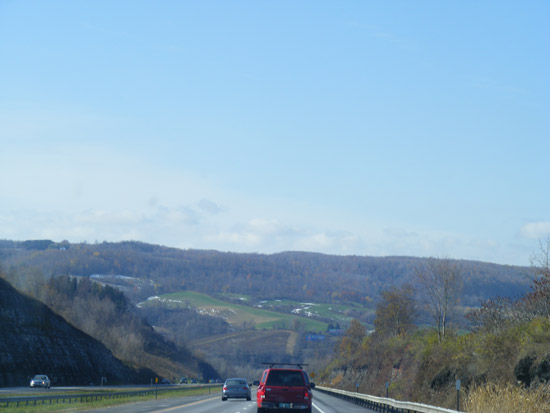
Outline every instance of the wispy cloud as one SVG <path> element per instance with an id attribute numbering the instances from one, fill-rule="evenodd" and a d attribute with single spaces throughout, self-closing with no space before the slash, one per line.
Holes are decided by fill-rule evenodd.
<path id="1" fill-rule="evenodd" d="M 520 235 L 525 238 L 534 240 L 535 239 L 539 239 L 548 236 L 550 233 L 550 222 L 546 221 L 539 221 L 537 222 L 531 222 L 523 225 L 520 231 Z"/>
<path id="2" fill-rule="evenodd" d="M 199 209 L 205 212 L 207 212 L 211 214 L 217 214 L 227 210 L 227 208 L 220 205 L 215 202 L 204 198 L 199 201 L 197 205 Z"/>

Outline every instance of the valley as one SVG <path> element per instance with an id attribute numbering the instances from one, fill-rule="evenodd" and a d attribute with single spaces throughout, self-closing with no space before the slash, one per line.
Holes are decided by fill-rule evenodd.
<path id="1" fill-rule="evenodd" d="M 307 363 L 311 375 L 332 386 L 350 387 L 359 382 L 366 391 L 378 391 L 390 375 L 400 395 L 414 398 L 417 390 L 440 397 L 456 373 L 468 384 L 488 374 L 484 366 L 494 366 L 493 355 L 460 347 L 481 336 L 469 333 L 484 321 L 485 312 L 474 313 L 482 309 L 492 310 L 494 305 L 512 305 L 513 300 L 496 301 L 492 305 L 490 300 L 527 294 L 532 280 L 528 269 L 481 262 L 456 260 L 449 261 L 408 257 L 348 257 L 296 252 L 269 255 L 225 253 L 215 251 L 183 250 L 135 242 L 87 244 L 0 241 L 3 277 L 22 294 L 36 298 L 73 325 L 100 342 L 119 360 L 136 371 L 140 380 L 147 382 L 156 377 L 179 383 L 182 376 L 204 381 L 238 376 L 255 378 L 261 373 L 264 362 Z M 451 266 L 460 274 L 461 284 L 448 320 L 448 339 L 439 340 L 428 310 L 422 304 L 423 292 L 415 273 L 440 262 Z M 531 360 L 522 352 L 517 352 L 511 369 Z M 413 307 L 403 313 L 393 313 L 409 301 Z M 467 370 L 452 361 L 456 359 L 469 360 Z M 27 376 L 41 371 L 40 366 L 28 367 Z M 491 375 L 498 377 L 512 374 L 508 370 Z M 538 358 L 531 362 L 542 366 L 547 361 Z M 414 380 L 419 380 L 414 386 L 404 386 Z M 8 349 L 9 354 L 17 354 L 15 349 Z"/>

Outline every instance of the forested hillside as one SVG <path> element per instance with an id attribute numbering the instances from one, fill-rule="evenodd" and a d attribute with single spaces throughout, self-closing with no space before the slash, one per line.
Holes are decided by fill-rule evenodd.
<path id="1" fill-rule="evenodd" d="M 4 280 L 0 278 L 0 352 L 0 386 L 28 386 L 30 377 L 38 373 L 49 375 L 54 386 L 65 385 L 86 385 L 100 382 L 102 376 L 112 384 L 148 383 L 155 373 L 151 370 L 143 369 L 134 369 L 117 359 L 102 343 L 79 330 L 38 301 L 19 293 Z"/>
<path id="2" fill-rule="evenodd" d="M 165 338 L 151 327 L 128 300 L 124 293 L 117 289 L 94 282 L 89 277 L 78 277 L 63 275 L 45 278 L 36 270 L 30 272 L 35 276 L 32 283 L 21 284 L 20 274 L 29 274 L 22 270 L 15 270 L 0 272 L 0 277 L 18 286 L 21 291 L 41 301 L 45 309 L 52 310 L 82 332 L 96 339 L 111 351 L 113 355 L 130 367 L 148 371 L 147 377 L 141 379 L 146 383 L 155 377 L 169 377 L 175 379 L 182 376 L 210 379 L 218 378 L 219 374 L 209 363 L 196 356 L 182 343 L 177 344 Z M 15 353 L 17 347 L 17 342 L 23 338 L 13 333 L 13 341 L 8 343 L 3 350 L 7 354 Z M 1 300 L 0 310 L 7 311 L 9 305 L 6 300 Z M 34 375 L 30 364 L 25 370 L 27 375 Z M 9 330 L 17 331 L 17 325 L 12 325 Z M 47 333 L 56 335 L 55 331 Z"/>
<path id="3" fill-rule="evenodd" d="M 45 240 L 21 242 L 0 241 L 0 259 L 7 269 L 24 269 L 18 276 L 20 284 L 32 282 L 39 272 L 47 277 L 66 274 L 85 276 L 96 274 L 117 274 L 139 278 L 149 282 L 127 288 L 127 294 L 135 303 L 155 294 L 184 290 L 189 290 L 209 293 L 228 292 L 253 295 L 258 298 L 285 298 L 299 300 L 314 300 L 320 302 L 355 302 L 372 306 L 379 298 L 381 292 L 391 286 L 415 282 L 415 270 L 426 260 L 422 258 L 397 257 L 333 256 L 313 253 L 287 252 L 269 255 L 259 254 L 228 253 L 205 250 L 183 250 L 136 242 L 84 244 L 57 243 Z M 494 296 L 517 296 L 527 292 L 532 278 L 527 268 L 461 260 L 457 261 L 464 279 L 464 288 L 461 298 L 462 306 L 477 307 L 483 301 Z"/>
<path id="4" fill-rule="evenodd" d="M 461 405 L 468 412 L 550 412 L 550 355 L 548 351 L 550 340 L 550 241 L 549 238 L 534 255 L 532 271 L 535 276 L 529 293 L 513 298 L 503 296 L 486 300 L 481 307 L 469 311 L 466 316 L 471 322 L 471 331 L 465 332 L 441 323 L 445 312 L 453 306 L 453 300 L 440 300 L 450 303 L 450 308 L 436 306 L 431 328 L 420 327 L 414 323 L 419 304 L 408 287 L 394 288 L 384 292 L 376 308 L 374 333 L 368 334 L 364 325 L 354 319 L 339 343 L 330 364 L 322 369 L 320 379 L 332 386 L 382 396 L 387 392 L 391 398 L 416 401 L 452 408 L 456 405 L 456 382 L 461 381 Z M 452 291 L 434 289 L 428 292 L 434 304 L 440 298 L 452 298 Z M 440 271 L 439 283 L 449 285 L 452 273 Z"/>
<path id="5" fill-rule="evenodd" d="M 39 241 L 0 241 L 0 261 L 10 282 L 19 289 L 38 297 L 77 326 L 102 341 L 118 356 L 136 366 L 154 366 L 173 373 L 175 364 L 182 375 L 190 368 L 195 375 L 231 374 L 236 366 L 243 372 L 254 371 L 254 366 L 247 365 L 265 356 L 268 346 L 260 344 L 263 336 L 287 342 L 284 354 L 279 349 L 270 353 L 286 360 L 305 359 L 319 372 L 327 362 L 336 338 L 327 334 L 319 344 L 309 338 L 305 322 L 282 323 L 274 334 L 261 333 L 254 323 L 230 324 L 227 320 L 197 313 L 196 308 L 184 306 L 176 308 L 163 304 L 176 292 L 200 292 L 256 308 L 279 303 L 273 310 L 288 313 L 299 303 L 316 303 L 317 308 L 332 307 L 332 312 L 344 305 L 348 308 L 342 316 L 355 318 L 365 325 L 383 332 L 383 321 L 374 311 L 394 294 L 407 291 L 409 299 L 420 302 L 430 280 L 419 278 L 419 274 L 441 263 L 455 270 L 460 279 L 453 297 L 453 311 L 446 315 L 445 326 L 451 330 L 458 325 L 469 328 L 462 315 L 495 297 L 518 298 L 532 289 L 533 276 L 529 268 L 506 266 L 480 262 L 407 257 L 381 257 L 335 256 L 298 252 L 286 252 L 272 255 L 227 253 L 201 250 L 183 250 L 135 242 L 76 244 Z M 348 374 L 357 366 L 362 372 L 373 361 L 394 363 L 377 352 L 378 341 L 369 341 L 369 353 L 354 355 L 348 349 L 332 371 L 343 371 L 341 378 L 326 376 L 327 381 L 354 382 L 357 378 Z M 418 305 L 410 324 L 432 324 L 431 313 Z M 339 321 L 326 312 L 311 316 L 328 326 L 338 321 L 347 329 L 350 319 Z M 209 336 L 217 336 L 229 346 L 234 341 L 236 348 L 225 348 L 225 355 L 217 358 L 219 342 L 204 339 Z M 403 354 L 410 342 L 400 345 L 383 342 L 379 348 L 389 350 L 395 347 L 395 355 Z M 153 304 L 138 311 L 134 306 L 154 296 Z M 216 372 L 200 359 L 206 356 L 215 361 Z M 257 344 L 248 347 L 251 336 Z M 196 345 L 187 352 L 186 345 Z M 154 330 L 144 321 L 146 317 Z M 362 338 L 355 345 L 361 347 Z"/>

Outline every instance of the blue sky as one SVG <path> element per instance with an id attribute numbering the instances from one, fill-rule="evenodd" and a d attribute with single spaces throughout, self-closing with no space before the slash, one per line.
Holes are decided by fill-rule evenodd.
<path id="1" fill-rule="evenodd" d="M 47 2 L 0 0 L 0 239 L 42 239 L 77 242 L 136 240 L 175 247 L 263 253 L 297 250 L 343 255 L 386 255 L 441 256 L 526 266 L 539 241 L 550 233 L 549 151 L 550 147 L 550 46 L 550 2 L 464 1 L 51 1 Z"/>

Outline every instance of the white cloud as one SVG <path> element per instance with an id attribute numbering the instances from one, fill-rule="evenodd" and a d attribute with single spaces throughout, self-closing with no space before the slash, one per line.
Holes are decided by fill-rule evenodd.
<path id="1" fill-rule="evenodd" d="M 348 255 L 373 255 L 445 256 L 508 263 L 521 263 L 524 246 L 511 245 L 457 233 L 431 231 L 417 226 L 393 226 L 361 215 L 343 214 L 321 205 L 313 205 L 292 200 L 272 199 L 234 191 L 202 176 L 156 162 L 137 152 L 131 153 L 98 141 L 99 143 L 56 145 L 49 148 L 10 144 L 7 152 L 0 153 L 0 184 L 3 200 L 0 204 L 0 238 L 18 240 L 48 238 L 57 241 L 81 242 L 135 240 L 182 248 L 216 249 L 224 251 L 272 253 L 293 250 Z M 523 240 L 536 239 L 550 233 L 550 222 L 532 222 L 520 229 Z"/>
<path id="2" fill-rule="evenodd" d="M 74 216 L 75 222 L 83 224 L 94 225 L 135 225 L 143 221 L 144 218 L 142 214 L 135 211 L 124 210 L 120 211 L 92 210 Z"/>
<path id="3" fill-rule="evenodd" d="M 290 235 L 294 232 L 291 228 L 283 226 L 280 222 L 274 219 L 253 218 L 244 224 L 233 225 L 230 230 L 222 230 L 217 233 L 206 235 L 206 240 L 212 242 L 230 245 L 237 251 L 242 251 L 247 248 L 253 248 L 257 251 L 275 251 L 277 247 L 281 242 L 288 242 Z"/>
<path id="4" fill-rule="evenodd" d="M 252 218 L 246 226 L 246 230 L 252 232 L 265 236 L 274 235 L 280 235 L 284 233 L 292 232 L 289 228 L 285 228 L 280 222 L 274 219 L 270 219 Z"/>
<path id="5" fill-rule="evenodd" d="M 227 209 L 223 207 L 214 202 L 208 199 L 203 198 L 198 202 L 197 206 L 203 211 L 207 212 L 211 214 L 217 214 L 226 210 Z"/>
<path id="6" fill-rule="evenodd" d="M 528 239 L 539 239 L 548 236 L 550 233 L 550 222 L 546 221 L 540 221 L 538 222 L 533 222 L 525 224 L 520 230 L 521 236 Z"/>
<path id="7" fill-rule="evenodd" d="M 312 251 L 325 251 L 328 249 L 332 249 L 335 239 L 325 233 L 317 233 L 305 236 L 295 241 L 295 245 L 297 245 L 299 250 Z"/>
<path id="8" fill-rule="evenodd" d="M 263 239 L 256 234 L 244 232 L 224 232 L 211 236 L 206 236 L 207 240 L 227 245 L 227 246 L 231 246 L 235 249 L 231 249 L 229 250 L 239 251 L 243 252 L 243 248 L 251 248 L 255 249 L 261 245 Z"/>

